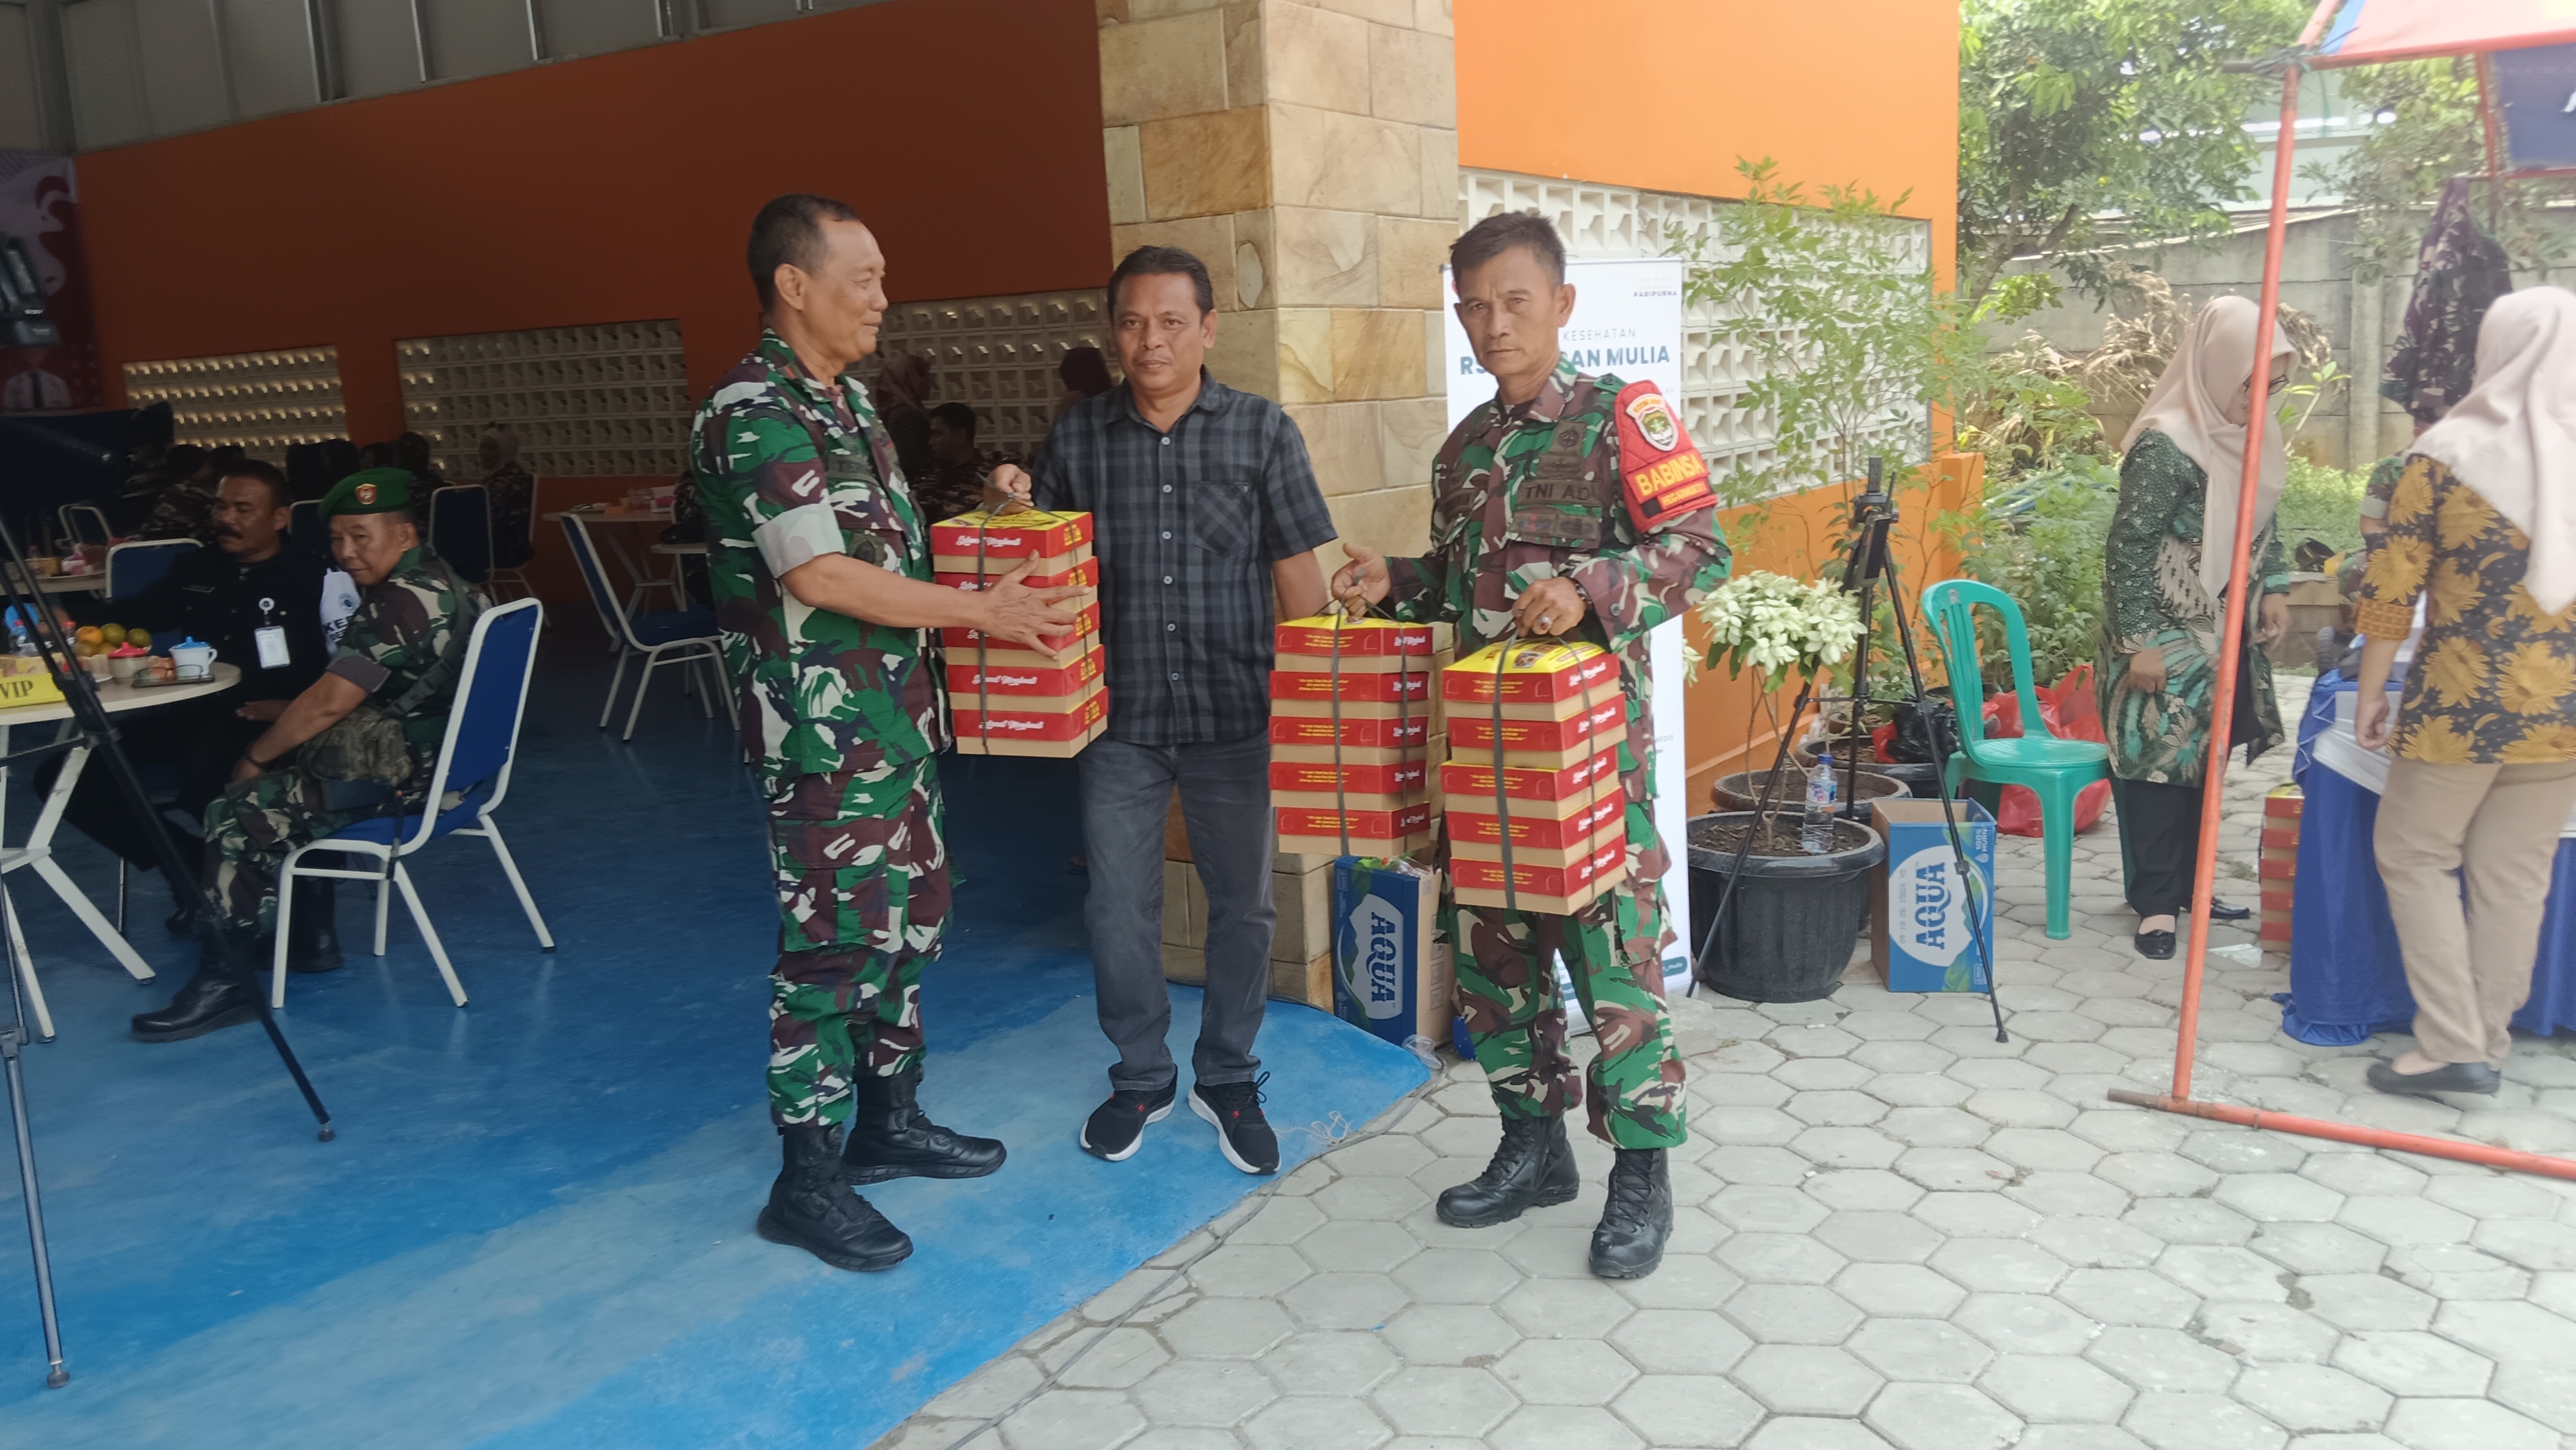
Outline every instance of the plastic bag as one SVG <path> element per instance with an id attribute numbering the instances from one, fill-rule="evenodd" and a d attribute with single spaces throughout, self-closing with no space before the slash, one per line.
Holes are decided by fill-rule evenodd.
<path id="1" fill-rule="evenodd" d="M 2055 686 L 2036 690 L 2044 729 L 2059 738 L 2107 741 L 2093 692 L 2091 664 L 2081 664 L 2070 670 Z M 1996 828 L 2007 834 L 2034 838 L 2043 835 L 2042 813 L 2036 792 L 2022 785 L 2002 786 Z M 1982 710 L 1987 738 L 2018 738 L 2024 731 L 2016 692 L 1999 692 L 1988 697 Z M 2084 787 L 2077 795 L 2074 828 L 2078 834 L 2098 824 L 2110 800 L 2111 784 L 2105 779 Z"/>

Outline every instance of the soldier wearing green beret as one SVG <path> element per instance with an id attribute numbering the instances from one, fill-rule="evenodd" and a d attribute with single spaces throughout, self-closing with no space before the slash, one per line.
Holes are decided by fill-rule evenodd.
<path id="1" fill-rule="evenodd" d="M 363 591 L 329 666 L 244 752 L 223 795 L 205 810 L 206 870 L 235 929 L 261 938 L 263 955 L 274 926 L 277 874 L 290 852 L 362 819 L 395 811 L 424 791 L 444 733 L 467 643 L 486 600 L 422 547 L 410 474 L 386 467 L 351 474 L 322 500 L 334 558 Z M 256 984 L 233 978 L 211 954 L 167 1007 L 132 1019 L 133 1035 L 144 1041 L 177 1041 L 254 1020 Z"/>

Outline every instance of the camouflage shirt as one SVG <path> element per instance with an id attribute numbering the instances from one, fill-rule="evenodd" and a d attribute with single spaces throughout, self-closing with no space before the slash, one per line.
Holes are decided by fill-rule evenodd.
<path id="1" fill-rule="evenodd" d="M 949 742 L 937 684 L 937 656 L 924 631 L 881 625 L 801 604 L 779 583 L 783 574 L 819 556 L 839 553 L 921 581 L 931 578 L 926 530 L 863 386 L 849 373 L 827 384 L 813 377 L 776 333 L 764 332 L 758 349 L 720 377 L 694 421 L 690 460 L 708 531 L 709 581 L 728 669 L 736 682 L 744 743 L 773 785 L 807 774 L 893 769 L 927 756 Z"/>
<path id="2" fill-rule="evenodd" d="M 1660 396 L 1610 376 L 1587 376 L 1563 361 L 1534 399 L 1516 407 L 1492 399 L 1471 412 L 1450 435 L 1434 463 L 1431 552 L 1419 558 L 1390 558 L 1390 606 L 1401 619 L 1456 621 L 1461 658 L 1508 631 L 1511 605 L 1527 587 L 1548 577 L 1568 577 L 1582 590 L 1590 609 L 1575 637 L 1602 643 L 1619 655 L 1631 729 L 1621 771 L 1631 805 L 1632 864 L 1648 878 L 1661 877 L 1665 860 L 1650 823 L 1650 732 L 1642 726 L 1650 696 L 1647 634 L 1725 580 L 1730 556 L 1715 532 L 1713 501 L 1660 514 L 1642 529 L 1629 499 L 1663 486 L 1652 474 L 1667 461 L 1688 458 L 1675 472 L 1686 482 L 1706 474 Z M 1649 440 L 1626 445 L 1639 457 L 1623 458 L 1623 431 Z"/>
<path id="3" fill-rule="evenodd" d="M 362 590 L 358 607 L 349 618 L 326 673 L 338 676 L 366 690 L 370 704 L 392 712 L 453 647 L 457 663 L 424 699 L 396 713 L 416 757 L 425 765 L 442 744 L 462 662 L 463 641 L 457 635 L 484 606 L 484 599 L 421 548 L 409 549 L 385 579 Z"/>

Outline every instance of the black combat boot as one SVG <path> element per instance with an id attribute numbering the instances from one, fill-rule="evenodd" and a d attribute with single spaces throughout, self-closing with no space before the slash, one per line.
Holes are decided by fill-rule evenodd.
<path id="1" fill-rule="evenodd" d="M 876 1183 L 899 1177 L 968 1178 L 990 1174 L 1002 1165 L 1007 1150 L 998 1140 L 965 1136 L 931 1123 L 919 1110 L 916 1099 L 922 1070 L 917 1066 L 895 1076 L 860 1075 L 853 1082 L 854 1107 L 842 1159 L 844 1181 L 854 1184 Z"/>
<path id="2" fill-rule="evenodd" d="M 1658 1267 L 1674 1220 L 1666 1149 L 1618 1149 L 1608 1183 L 1607 1203 L 1590 1243 L 1590 1268 L 1596 1276 L 1613 1279 L 1645 1278 Z"/>
<path id="3" fill-rule="evenodd" d="M 889 1269 L 911 1255 L 912 1241 L 846 1185 L 839 1166 L 840 1128 L 817 1123 L 779 1127 L 782 1146 L 782 1168 L 756 1226 L 760 1236 L 773 1242 L 804 1249 L 831 1266 L 856 1272 Z"/>
<path id="4" fill-rule="evenodd" d="M 218 962 L 207 960 L 165 1008 L 132 1017 L 130 1024 L 133 1036 L 142 1042 L 182 1041 L 256 1019 L 256 988 L 233 978 Z"/>
<path id="5" fill-rule="evenodd" d="M 1486 1227 L 1516 1219 L 1525 1209 L 1568 1202 L 1579 1192 L 1579 1177 L 1561 1115 L 1542 1118 L 1503 1118 L 1501 1141 L 1485 1172 L 1470 1182 L 1452 1187 L 1439 1196 L 1435 1211 L 1442 1222 L 1459 1227 Z"/>
<path id="6" fill-rule="evenodd" d="M 336 934 L 335 883 L 331 878 L 309 878 L 299 883 L 294 911 L 289 921 L 287 964 L 291 971 L 302 973 L 322 973 L 341 968 L 345 960 Z"/>

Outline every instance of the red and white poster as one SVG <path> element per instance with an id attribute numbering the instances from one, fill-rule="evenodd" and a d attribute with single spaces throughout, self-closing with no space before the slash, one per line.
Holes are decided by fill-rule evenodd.
<path id="1" fill-rule="evenodd" d="M 62 341 L 47 347 L 0 347 L 0 414 L 103 408 L 105 395 L 80 238 L 78 198 L 72 158 L 28 151 L 0 150 L 0 232 L 19 237 L 40 275 L 48 295 L 48 318 L 58 327 Z"/>

